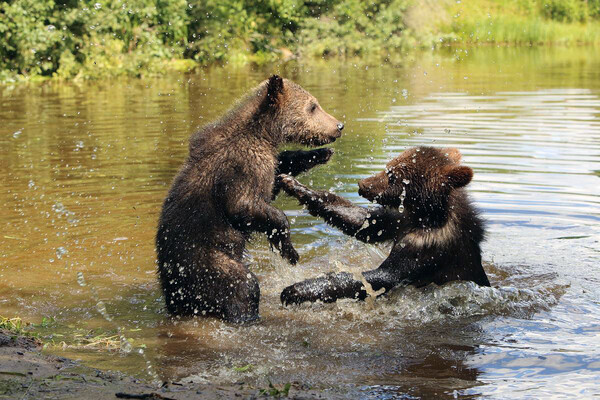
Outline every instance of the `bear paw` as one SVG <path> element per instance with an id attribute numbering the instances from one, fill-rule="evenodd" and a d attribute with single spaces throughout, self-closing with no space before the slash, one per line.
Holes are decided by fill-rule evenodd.
<path id="1" fill-rule="evenodd" d="M 306 301 L 298 290 L 296 285 L 292 285 L 285 288 L 282 292 L 280 296 L 281 303 L 285 306 L 292 304 L 300 304 L 305 301 Z"/>

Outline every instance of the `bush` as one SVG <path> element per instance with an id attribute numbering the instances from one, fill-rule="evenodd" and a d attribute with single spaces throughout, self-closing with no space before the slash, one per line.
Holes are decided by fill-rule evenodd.
<path id="1" fill-rule="evenodd" d="M 405 28 L 404 17 L 409 2 L 405 0 L 383 0 L 366 2 L 359 0 L 344 0 L 340 1 L 315 1 L 309 10 L 312 18 L 307 18 L 303 23 L 299 39 L 302 46 L 310 53 L 317 56 L 336 55 L 343 55 L 350 56 L 385 52 L 383 51 L 402 49 L 409 43 Z"/>
<path id="2" fill-rule="evenodd" d="M 600 19 L 600 0 L 588 0 L 588 12 L 590 17 L 596 19 Z"/>
<path id="3" fill-rule="evenodd" d="M 294 35 L 305 15 L 306 9 L 302 0 L 261 0 L 249 2 L 242 0 L 221 1 L 217 0 L 196 0 L 189 3 L 190 35 L 186 55 L 204 63 L 215 61 L 225 61 L 232 53 L 258 54 L 277 54 L 279 47 L 294 45 Z"/>
<path id="4" fill-rule="evenodd" d="M 89 76 L 126 73 L 138 74 L 142 71 L 158 67 L 157 61 L 170 57 L 180 57 L 187 42 L 188 19 L 185 0 L 129 0 L 125 3 L 118 0 L 14 0 L 0 3 L 0 69 L 24 75 L 37 75 L 48 76 L 54 74 L 64 77 L 70 77 L 79 74 Z"/>
<path id="5" fill-rule="evenodd" d="M 544 0 L 542 4 L 542 14 L 549 19 L 561 22 L 583 22 L 587 19 L 588 13 L 586 1 L 580 0 Z"/>

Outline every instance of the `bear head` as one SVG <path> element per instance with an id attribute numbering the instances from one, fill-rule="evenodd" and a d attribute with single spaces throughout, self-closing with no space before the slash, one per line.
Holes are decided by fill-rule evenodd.
<path id="1" fill-rule="evenodd" d="M 472 169 L 466 166 L 460 165 L 461 155 L 456 148 L 436 148 L 423 146 L 408 149 L 389 162 L 383 171 L 375 175 L 364 179 L 359 182 L 359 194 L 369 200 L 386 206 L 402 208 L 424 221 L 431 220 L 435 215 L 446 214 L 448 206 L 448 200 L 452 192 L 468 184 L 474 175 Z"/>
<path id="2" fill-rule="evenodd" d="M 297 84 L 274 74 L 261 85 L 266 86 L 266 94 L 261 109 L 269 115 L 269 130 L 279 136 L 283 142 L 304 144 L 310 146 L 318 146 L 331 143 L 341 136 L 344 124 L 323 110 L 316 98 Z"/>

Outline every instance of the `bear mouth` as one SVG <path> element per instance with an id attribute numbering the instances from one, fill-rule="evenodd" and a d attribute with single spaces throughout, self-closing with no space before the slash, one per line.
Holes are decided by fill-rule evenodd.
<path id="1" fill-rule="evenodd" d="M 373 193 L 362 189 L 362 188 L 359 187 L 358 194 L 362 197 L 369 201 L 369 202 L 376 203 L 378 199 L 380 196 L 380 194 Z"/>
<path id="2" fill-rule="evenodd" d="M 312 139 L 303 143 L 311 147 L 317 147 L 325 145 L 330 144 L 336 141 L 337 137 L 327 137 L 329 138 L 319 139 Z"/>
<path id="3" fill-rule="evenodd" d="M 332 138 L 328 139 L 322 139 L 312 140 L 307 143 L 305 143 L 311 147 L 315 147 L 324 146 L 324 145 L 333 143 L 338 138 Z"/>

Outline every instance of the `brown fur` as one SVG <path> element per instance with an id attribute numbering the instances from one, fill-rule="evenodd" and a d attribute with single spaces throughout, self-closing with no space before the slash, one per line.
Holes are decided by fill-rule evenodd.
<path id="1" fill-rule="evenodd" d="M 246 242 L 251 232 L 267 233 L 270 242 L 290 263 L 296 263 L 298 256 L 290 241 L 288 221 L 282 211 L 271 206 L 275 170 L 293 170 L 292 165 L 303 165 L 296 174 L 317 164 L 311 161 L 318 156 L 320 162 L 326 162 L 332 153 L 323 148 L 307 152 L 285 152 L 278 156 L 277 147 L 285 143 L 299 143 L 313 145 L 330 143 L 340 136 L 344 125 L 322 110 L 313 96 L 293 82 L 273 76 L 253 90 L 220 120 L 209 124 L 191 137 L 189 155 L 175 179 L 163 206 L 156 239 L 159 277 L 169 313 L 176 315 L 211 314 L 233 322 L 245 322 L 257 319 L 260 293 L 257 279 L 242 260 Z"/>
<path id="2" fill-rule="evenodd" d="M 361 240 L 369 243 L 392 241 L 393 246 L 389 256 L 377 269 L 364 272 L 364 277 L 376 291 L 382 288 L 389 290 L 401 284 L 426 285 L 430 283 L 442 284 L 456 280 L 470 280 L 480 285 L 489 286 L 489 282 L 481 263 L 481 253 L 480 244 L 484 237 L 484 225 L 476 210 L 471 203 L 464 188 L 471 180 L 473 175 L 472 169 L 460 164 L 460 152 L 455 149 L 441 149 L 430 147 L 417 147 L 405 151 L 387 164 L 385 170 L 359 182 L 359 194 L 383 206 L 369 210 L 356 206 L 344 199 L 329 192 L 311 190 L 290 177 L 279 177 L 283 190 L 299 199 L 312 214 L 324 218 L 328 223 Z M 362 283 L 356 280 L 348 273 L 331 274 L 325 277 L 306 280 L 285 288 L 280 298 L 284 304 L 318 300 L 329 302 L 343 297 L 364 299 L 367 295 Z"/>

